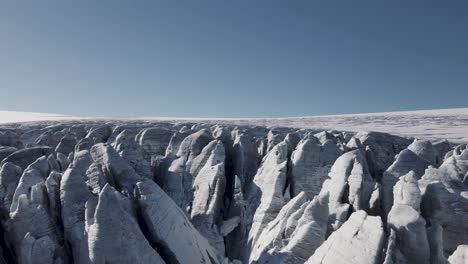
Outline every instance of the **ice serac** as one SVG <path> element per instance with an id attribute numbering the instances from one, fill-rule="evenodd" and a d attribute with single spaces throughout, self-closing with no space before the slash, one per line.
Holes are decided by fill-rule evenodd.
<path id="1" fill-rule="evenodd" d="M 270 221 L 274 220 L 276 216 L 287 201 L 286 201 L 284 192 L 286 188 L 287 176 L 288 148 L 289 148 L 287 142 L 283 141 L 271 149 L 263 160 L 262 164 L 254 178 L 254 182 L 255 186 L 251 193 L 248 201 L 249 201 L 250 212 L 254 211 L 251 227 L 248 238 L 248 243 L 251 245 L 255 245 L 262 231 Z"/>
<path id="2" fill-rule="evenodd" d="M 19 257 L 19 263 L 30 264 L 53 263 L 60 263 L 64 260 L 57 260 L 54 258 L 55 250 L 55 246 L 52 240 L 47 236 L 42 237 L 38 239 L 34 238 L 29 231 L 25 236 L 21 243 L 21 254 Z"/>
<path id="3" fill-rule="evenodd" d="M 318 195 L 311 201 L 305 202 L 298 206 L 294 206 L 292 213 L 289 213 L 287 217 L 282 217 L 283 210 L 288 208 L 293 200 L 298 204 L 297 197 L 302 197 L 301 193 L 290 201 L 280 212 L 274 222 L 270 223 L 267 228 L 263 230 L 262 237 L 265 233 L 270 234 L 269 230 L 279 229 L 279 232 L 272 232 L 276 235 L 267 247 L 268 251 L 264 250 L 259 258 L 259 263 L 279 263 L 300 264 L 305 262 L 326 239 L 328 216 L 328 199 L 327 195 Z M 277 220 L 282 223 L 279 228 L 275 226 Z M 264 237 L 258 240 L 264 239 Z"/>
<path id="4" fill-rule="evenodd" d="M 85 214 L 86 202 L 93 196 L 86 183 L 86 172 L 93 162 L 91 155 L 87 149 L 76 153 L 74 159 L 67 170 L 63 174 L 60 186 L 60 195 L 63 229 L 64 227 L 64 240 L 70 245 L 74 262 L 74 263 L 83 264 L 89 263 L 89 257 L 87 243 L 87 236 L 85 232 Z"/>
<path id="5" fill-rule="evenodd" d="M 91 263 L 99 264 L 112 263 L 158 264 L 165 263 L 164 261 L 146 239 L 139 227 L 135 214 L 132 210 L 131 201 L 108 184 L 99 192 L 99 199 L 96 206 L 87 206 L 87 210 L 86 214 L 91 216 L 86 221 L 86 227 L 88 234 L 88 242 L 89 254 Z"/>
<path id="6" fill-rule="evenodd" d="M 181 144 L 184 139 L 188 136 L 194 132 L 190 130 L 187 130 L 183 132 L 178 131 L 174 132 L 170 138 L 164 155 L 159 155 L 151 158 L 151 165 L 155 181 L 162 187 L 164 188 L 165 184 L 167 184 L 167 178 L 169 174 L 168 172 L 169 168 L 174 161 L 178 158 L 177 154 Z"/>
<path id="7" fill-rule="evenodd" d="M 11 205 L 10 212 L 15 210 L 18 205 L 19 196 L 29 193 L 32 187 L 37 184 L 42 183 L 45 181 L 50 171 L 49 164 L 45 156 L 40 158 L 39 158 L 25 169 L 18 183 L 18 185 L 13 196 Z"/>
<path id="8" fill-rule="evenodd" d="M 9 213 L 14 194 L 20 178 L 22 173 L 21 168 L 17 166 L 10 162 L 7 162 L 1 167 L 0 172 L 0 203 L 1 201 L 0 209 L 1 211 L 0 218 L 4 219 Z"/>
<path id="9" fill-rule="evenodd" d="M 385 170 L 391 165 L 394 160 L 394 156 L 407 147 L 411 142 L 411 140 L 401 137 L 384 133 L 376 132 L 358 132 L 355 136 L 364 146 L 368 147 L 368 152 L 372 153 L 373 163 L 371 167 L 373 169 L 372 174 L 375 174 L 375 178 L 380 178 Z"/>
<path id="10" fill-rule="evenodd" d="M 382 182 L 383 204 L 385 216 L 388 214 L 393 204 L 393 189 L 395 185 L 398 181 L 400 177 L 412 171 L 417 179 L 421 178 L 424 173 L 426 168 L 431 164 L 419 156 L 409 149 L 405 149 L 399 153 L 396 159 L 393 163 L 384 173 L 382 178 Z"/>
<path id="11" fill-rule="evenodd" d="M 75 146 L 77 143 L 77 141 L 75 137 L 69 133 L 67 133 L 61 138 L 55 149 L 56 152 L 59 152 L 65 155 L 69 155 L 70 153 L 74 151 Z"/>
<path id="12" fill-rule="evenodd" d="M 129 196 L 133 196 L 133 189 L 136 183 L 136 182 L 140 181 L 141 176 L 136 173 L 132 166 L 118 154 L 112 146 L 104 143 L 99 143 L 94 145 L 91 149 L 90 153 L 93 159 L 94 163 L 98 164 L 103 172 L 106 179 L 112 186 L 121 192 Z"/>
<path id="13" fill-rule="evenodd" d="M 40 146 L 38 147 L 34 147 L 17 150 L 17 151 L 11 154 L 2 161 L 2 165 L 7 162 L 11 162 L 20 167 L 24 170 L 27 167 L 37 159 L 42 156 L 47 156 L 52 153 L 53 148 L 48 147 Z"/>
<path id="14" fill-rule="evenodd" d="M 301 137 L 300 133 L 292 131 L 292 132 L 287 133 L 284 139 L 284 141 L 288 143 L 289 148 L 288 152 L 290 156 L 297 146 L 297 145 L 301 139 Z"/>
<path id="15" fill-rule="evenodd" d="M 267 139 L 266 153 L 267 153 L 274 148 L 273 147 L 282 142 L 286 135 L 283 130 L 277 128 L 273 128 L 268 132 Z"/>
<path id="16" fill-rule="evenodd" d="M 89 131 L 86 136 L 86 138 L 88 138 L 94 143 L 102 143 L 106 142 L 111 135 L 112 133 L 112 129 L 110 125 L 104 124 L 92 127 Z"/>
<path id="17" fill-rule="evenodd" d="M 151 128 L 143 129 L 137 136 L 136 140 L 142 147 L 146 156 L 147 160 L 150 161 L 158 156 L 164 156 L 168 145 L 171 139 L 173 132 L 167 128 L 163 127 L 153 127 Z"/>
<path id="18" fill-rule="evenodd" d="M 393 194 L 394 192 L 394 205 L 399 204 L 405 205 L 413 208 L 415 211 L 420 212 L 421 195 L 420 190 L 418 184 L 418 178 L 416 174 L 412 171 L 402 176 L 394 187 Z"/>
<path id="19" fill-rule="evenodd" d="M 226 182 L 225 175 L 225 150 L 222 142 L 218 140 L 214 140 L 205 147 L 197 158 L 193 159 L 196 164 L 197 160 L 201 161 L 207 159 L 202 167 L 190 172 L 194 175 L 193 188 L 193 198 L 191 214 L 191 219 L 193 224 L 208 240 L 223 256 L 225 252 L 224 238 L 220 231 L 220 227 L 223 220 L 222 215 L 224 198 L 224 194 Z"/>
<path id="20" fill-rule="evenodd" d="M 329 174 L 330 179 L 327 179 L 324 183 L 321 191 L 321 195 L 328 194 L 329 200 L 328 204 L 329 218 L 329 225 L 328 232 L 338 229 L 346 220 L 350 211 L 369 210 L 369 201 L 375 185 L 375 182 L 369 173 L 366 161 L 360 150 L 353 150 L 340 156 L 333 165 Z"/>
<path id="21" fill-rule="evenodd" d="M 448 260 L 450 264 L 466 264 L 468 261 L 468 245 L 464 244 L 466 245 L 459 245 L 455 251 L 449 258 Z"/>
<path id="22" fill-rule="evenodd" d="M 309 199 L 311 199 L 320 192 L 323 183 L 327 177 L 331 167 L 336 159 L 341 155 L 340 149 L 330 140 L 325 141 L 323 145 L 314 137 L 309 137 L 300 141 L 296 149 L 292 154 L 291 159 L 291 194 L 294 196 L 303 191 L 304 191 Z"/>
<path id="23" fill-rule="evenodd" d="M 164 175 L 161 177 L 160 181 L 164 190 L 176 203 L 188 213 L 190 212 L 190 208 L 193 197 L 192 189 L 193 179 L 193 175 L 191 175 L 190 171 L 200 167 L 198 162 L 192 165 L 194 160 L 201 152 L 206 145 L 213 140 L 211 133 L 207 129 L 203 129 L 188 136 L 181 142 L 175 158 L 171 163 Z"/>
<path id="24" fill-rule="evenodd" d="M 440 160 L 438 161 L 442 162 L 446 154 L 447 153 L 452 150 L 452 147 L 450 142 L 446 139 L 439 139 L 432 141 L 432 143 L 433 147 L 437 150 L 438 154 Z"/>
<path id="25" fill-rule="evenodd" d="M 5 130 L 0 130 L 0 146 L 6 146 L 18 148 L 22 148 L 23 146 L 23 144 L 20 138 L 20 135 L 14 131 L 13 130 L 3 129 Z"/>
<path id="26" fill-rule="evenodd" d="M 361 210 L 353 213 L 347 221 L 336 231 L 330 235 L 327 239 L 305 263 L 310 264 L 358 263 L 367 264 L 365 263 L 374 264 L 381 263 L 382 259 L 382 250 L 385 240 L 385 235 L 381 219 L 377 216 L 368 216 L 365 211 Z"/>
<path id="27" fill-rule="evenodd" d="M 107 140 L 107 143 L 114 143 L 119 134 L 126 130 L 127 135 L 131 135 L 136 142 L 136 137 L 141 131 L 145 129 L 146 126 L 142 125 L 144 126 L 139 127 L 131 126 L 124 124 L 120 124 L 113 127 L 112 132 L 110 136 Z"/>
<path id="28" fill-rule="evenodd" d="M 58 226 L 61 224 L 61 217 L 60 194 L 60 182 L 63 174 L 55 171 L 51 171 L 49 175 L 45 181 L 45 185 L 47 193 L 48 198 L 49 212 L 51 216 L 54 223 Z"/>
<path id="29" fill-rule="evenodd" d="M 444 251 L 446 255 L 451 255 L 458 245 L 467 243 L 468 239 L 468 186 L 464 179 L 466 173 L 463 169 L 463 165 L 465 160 L 463 155 L 457 155 L 447 158 L 439 168 L 431 168 L 427 169 L 424 175 L 419 181 L 419 185 L 423 195 L 422 198 L 421 209 L 423 217 L 431 224 L 440 224 L 443 228 L 443 237 Z M 464 153 L 468 153 L 465 149 Z"/>
<path id="30" fill-rule="evenodd" d="M 440 159 L 438 151 L 436 150 L 430 141 L 426 140 L 421 140 L 415 139 L 408 147 L 409 151 L 410 150 L 417 155 L 428 162 L 432 165 L 435 166 L 441 163 L 441 159 Z"/>
<path id="31" fill-rule="evenodd" d="M 304 212 L 297 222 L 297 226 L 286 242 L 287 244 L 280 252 L 285 256 L 284 259 L 287 263 L 298 264 L 305 262 L 325 240 L 326 238 L 328 215 L 328 195 L 318 195 L 305 207 Z"/>
<path id="32" fill-rule="evenodd" d="M 454 156 L 458 156 L 462 154 L 468 147 L 468 144 L 461 144 L 456 146 L 445 154 L 444 159 L 444 160 L 449 158 L 450 157 Z"/>
<path id="33" fill-rule="evenodd" d="M 50 154 L 49 156 L 48 154 L 47 161 L 48 161 L 50 170 L 59 171 L 61 170 L 59 163 L 57 161 L 53 155 L 54 154 Z"/>
<path id="34" fill-rule="evenodd" d="M 395 235 L 395 245 L 393 249 L 395 256 L 390 256 L 394 263 L 429 263 L 430 259 L 430 250 L 426 230 L 426 222 L 420 214 L 420 208 L 421 196 L 416 175 L 412 172 L 401 177 L 394 189 L 394 203 L 388 215 L 388 227 L 394 231 Z"/>
<path id="35" fill-rule="evenodd" d="M 61 138 L 65 135 L 64 131 L 60 130 L 61 131 L 55 131 L 55 129 L 48 129 L 43 133 L 35 140 L 34 145 L 41 146 L 48 146 L 55 149 L 55 148 L 58 144 L 59 143 Z"/>
<path id="36" fill-rule="evenodd" d="M 78 152 L 84 150 L 90 150 L 90 149 L 93 145 L 94 144 L 92 139 L 88 138 L 83 138 L 78 141 L 78 142 L 75 146 L 75 152 Z"/>
<path id="37" fill-rule="evenodd" d="M 60 167 L 60 171 L 65 171 L 70 163 L 70 159 L 62 153 L 58 152 L 57 155 L 57 161 Z M 71 153 L 73 153 L 72 151 Z"/>
<path id="38" fill-rule="evenodd" d="M 161 252 L 170 263 L 220 263 L 218 255 L 216 251 L 209 243 L 194 227 L 187 216 L 169 196 L 153 181 L 144 179 L 143 181 L 137 183 L 138 197 L 138 201 L 143 219 L 148 229 L 152 242 L 158 246 L 158 251 Z"/>
<path id="39" fill-rule="evenodd" d="M 177 153 L 179 149 L 181 144 L 185 138 L 195 132 L 196 131 L 189 130 L 185 130 L 183 131 L 177 131 L 173 134 L 172 135 L 165 151 L 165 156 L 168 157 L 172 157 L 176 158 L 177 157 Z"/>
<path id="40" fill-rule="evenodd" d="M 119 155 L 129 163 L 139 175 L 145 177 L 152 178 L 150 164 L 144 157 L 143 150 L 139 144 L 135 140 L 135 136 L 133 131 L 129 130 L 124 130 L 117 135 L 115 140 L 112 145 Z"/>
<path id="41" fill-rule="evenodd" d="M 250 262 L 257 261 L 266 253 L 272 248 L 276 245 L 280 245 L 282 241 L 285 236 L 287 225 L 288 220 L 294 213 L 300 209 L 303 204 L 307 202 L 307 198 L 304 192 L 302 192 L 299 194 L 282 207 L 280 211 L 274 220 L 268 223 L 261 233 L 256 243 L 252 245 L 252 251 L 250 255 Z"/>
<path id="42" fill-rule="evenodd" d="M 45 183 L 49 169 L 47 160 L 43 156 L 28 167 L 23 174 L 14 194 L 9 216 L 7 234 L 18 258 L 24 260 L 24 263 L 40 263 L 34 261 L 43 260 L 49 263 L 53 263 L 57 261 L 64 261 L 65 253 L 62 244 L 60 235 L 55 220 L 50 213 L 49 203 Z M 32 250 L 24 250 L 29 246 Z"/>

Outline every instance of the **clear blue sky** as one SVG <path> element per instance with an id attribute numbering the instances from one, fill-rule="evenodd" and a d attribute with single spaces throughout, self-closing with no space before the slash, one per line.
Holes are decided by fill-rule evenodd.
<path id="1" fill-rule="evenodd" d="M 202 117 L 272 117 L 462 107 L 468 107 L 468 0 L 422 1 L 309 1 L 270 0 L 266 1 L 163 1 L 20 1 L 0 2 L 0 109 L 86 115 L 144 115 Z"/>

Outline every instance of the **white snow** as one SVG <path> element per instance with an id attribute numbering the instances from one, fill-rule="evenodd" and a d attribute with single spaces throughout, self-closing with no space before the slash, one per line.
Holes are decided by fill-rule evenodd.
<path id="1" fill-rule="evenodd" d="M 371 131 L 384 132 L 398 135 L 407 136 L 423 139 L 437 139 L 444 138 L 453 142 L 468 142 L 468 108 L 457 108 L 455 109 L 425 110 L 421 111 L 391 112 L 360 114 L 319 116 L 300 117 L 269 119 L 260 119 L 242 120 L 242 124 L 252 124 L 270 126 L 279 126 L 303 128 L 317 128 L 350 131 Z"/>
<path id="2" fill-rule="evenodd" d="M 21 122 L 40 121 L 57 120 L 61 120 L 76 119 L 76 117 L 69 116 L 56 114 L 39 113 L 29 112 L 4 111 L 0 111 L 0 124 L 11 123 Z"/>
<path id="3" fill-rule="evenodd" d="M 143 120 L 154 121 L 169 121 L 173 120 L 182 121 L 201 121 L 213 123 L 232 123 L 242 125 L 260 125 L 272 127 L 276 126 L 302 128 L 325 129 L 329 129 L 349 131 L 373 131 L 382 132 L 424 139 L 437 139 L 444 138 L 454 142 L 468 142 L 468 108 L 456 108 L 452 109 L 445 109 L 414 111 L 396 112 L 369 113 L 338 115 L 295 117 L 281 118 L 199 118 L 145 117 L 93 117 L 91 116 L 83 117 L 38 113 L 4 111 L 0 111 L 0 124 L 5 123 L 33 121 L 83 119 Z"/>

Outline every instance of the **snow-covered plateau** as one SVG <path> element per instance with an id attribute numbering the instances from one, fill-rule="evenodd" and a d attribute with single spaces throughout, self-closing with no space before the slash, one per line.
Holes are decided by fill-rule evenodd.
<path id="1" fill-rule="evenodd" d="M 111 263 L 223 263 L 357 263 L 398 263 L 468 264 L 468 108 L 440 110 L 292 118 L 260 119 L 176 119 L 149 117 L 127 118 L 103 117 L 76 117 L 57 115 L 0 111 L 0 218 L 2 234 L 0 238 L 0 263 L 106 264 Z"/>

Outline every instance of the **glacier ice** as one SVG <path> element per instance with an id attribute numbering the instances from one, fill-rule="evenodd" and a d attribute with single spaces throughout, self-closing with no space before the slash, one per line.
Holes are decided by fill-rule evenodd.
<path id="1" fill-rule="evenodd" d="M 0 242 L 0 263 L 218 263 L 222 264 L 237 263 L 429 263 L 434 264 L 467 263 L 468 227 L 468 152 L 466 143 L 457 145 L 445 140 L 422 140 L 376 132 L 347 132 L 231 124 L 196 121 L 69 120 L 0 125 L 0 220 L 2 235 Z"/>

